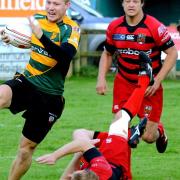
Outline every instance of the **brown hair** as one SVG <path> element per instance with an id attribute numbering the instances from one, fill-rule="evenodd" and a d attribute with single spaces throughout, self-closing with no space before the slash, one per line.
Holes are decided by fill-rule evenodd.
<path id="1" fill-rule="evenodd" d="M 99 180 L 99 178 L 93 171 L 89 170 L 84 170 L 82 174 L 82 170 L 81 172 L 77 172 L 73 173 L 72 179 L 70 180 Z"/>
<path id="2" fill-rule="evenodd" d="M 141 4 L 143 4 L 145 1 L 146 0 L 141 0 Z M 125 0 L 120 0 L 123 2 Z"/>

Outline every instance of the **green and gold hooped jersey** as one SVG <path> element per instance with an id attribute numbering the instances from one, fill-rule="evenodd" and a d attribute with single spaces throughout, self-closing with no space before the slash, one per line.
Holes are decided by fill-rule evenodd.
<path id="1" fill-rule="evenodd" d="M 28 80 L 32 83 L 40 90 L 47 93 L 57 95 L 62 95 L 64 90 L 64 84 L 65 78 L 62 74 L 57 64 L 57 60 L 53 59 L 51 56 L 45 49 L 41 42 L 36 38 L 34 34 L 32 36 L 32 45 L 29 63 L 28 63 L 24 72 L 24 74 Z M 72 21 L 69 17 L 65 16 L 61 22 L 57 23 L 52 23 L 48 21 L 47 22 L 46 13 L 38 13 L 40 14 L 35 14 L 35 19 L 37 19 L 43 31 L 43 33 L 57 45 L 60 46 L 62 42 L 63 43 L 66 42 L 72 45 L 77 49 L 78 47 L 80 36 L 80 31 L 79 27 L 76 22 Z"/>

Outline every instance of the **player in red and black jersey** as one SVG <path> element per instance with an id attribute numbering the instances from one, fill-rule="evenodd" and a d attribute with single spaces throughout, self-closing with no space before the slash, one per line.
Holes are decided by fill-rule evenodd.
<path id="1" fill-rule="evenodd" d="M 112 63 L 112 56 L 116 55 L 117 59 L 118 69 L 114 82 L 113 99 L 113 105 L 112 109 L 116 119 L 120 114 L 120 110 L 126 102 L 136 87 L 137 83 L 139 68 L 139 55 L 140 51 L 144 52 L 152 59 L 152 63 L 154 79 L 154 84 L 149 86 L 146 90 L 142 105 L 137 115 L 141 118 L 148 115 L 148 121 L 143 138 L 147 143 L 152 143 L 156 141 L 156 144 L 158 152 L 162 153 L 166 150 L 167 142 L 167 137 L 164 131 L 163 125 L 160 121 L 162 111 L 163 99 L 163 89 L 161 83 L 174 65 L 177 58 L 177 51 L 169 33 L 164 25 L 152 16 L 143 13 L 144 0 L 123 0 L 122 3 L 125 15 L 111 22 L 107 30 L 106 37 L 107 37 L 105 47 L 100 60 L 98 78 L 96 89 L 97 93 L 101 95 L 105 95 L 107 88 L 106 75 Z M 161 58 L 161 52 L 165 52 L 166 56 L 163 64 Z"/>
<path id="2" fill-rule="evenodd" d="M 140 67 L 141 66 L 138 77 L 138 86 L 134 90 L 132 94 L 128 100 L 124 105 L 120 111 L 121 115 L 118 119 L 111 123 L 108 133 L 101 133 L 83 129 L 75 131 L 73 136 L 74 140 L 53 152 L 53 153 L 42 156 L 36 159 L 38 163 L 53 164 L 59 159 L 68 154 L 77 153 L 72 160 L 60 179 L 67 180 L 97 180 L 95 179 L 104 180 L 132 180 L 128 173 L 130 164 L 129 163 L 129 150 L 130 148 L 128 142 L 129 137 L 128 132 L 128 124 L 138 111 L 141 105 L 143 98 L 145 92 L 148 85 L 153 82 L 152 73 L 152 69 L 150 66 L 148 61 L 141 63 Z M 137 131 L 134 135 L 134 140 L 138 140 L 138 138 L 143 134 L 138 132 L 141 131 L 145 128 L 148 119 L 144 118 L 137 127 Z M 145 60 L 147 56 L 139 56 Z M 80 162 L 81 157 L 83 157 L 83 161 Z"/>

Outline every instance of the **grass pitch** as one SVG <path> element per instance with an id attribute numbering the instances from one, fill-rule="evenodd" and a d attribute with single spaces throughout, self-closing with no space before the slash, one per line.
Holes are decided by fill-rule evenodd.
<path id="1" fill-rule="evenodd" d="M 33 157 L 33 159 L 45 153 L 49 153 L 67 142 L 71 139 L 71 134 L 75 128 L 86 128 L 96 130 L 107 130 L 112 118 L 111 110 L 112 98 L 112 86 L 113 82 L 111 77 L 108 82 L 109 86 L 109 93 L 105 96 L 101 96 L 97 95 L 95 90 L 96 82 L 96 78 L 81 78 L 75 78 L 67 79 L 65 90 L 66 106 L 63 114 L 61 118 L 54 126 L 46 138 L 39 146 Z M 166 80 L 164 83 L 164 106 L 162 118 L 169 140 L 168 147 L 166 153 L 160 154 L 156 151 L 155 144 L 148 144 L 141 142 L 138 147 L 132 151 L 132 169 L 134 180 L 180 180 L 180 140 L 179 136 L 180 128 L 180 84 L 178 80 L 174 81 Z M 16 154 L 17 149 L 23 124 L 23 119 L 21 118 L 21 114 L 14 116 L 7 110 L 1 110 L 0 113 L 0 180 L 7 180 L 8 173 L 10 165 Z M 37 164 L 34 159 L 31 168 L 28 172 L 22 179 L 25 180 L 57 180 L 72 156 L 67 156 L 58 161 L 56 165 L 52 166 L 42 165 Z M 134 120 L 136 123 L 136 118 Z"/>

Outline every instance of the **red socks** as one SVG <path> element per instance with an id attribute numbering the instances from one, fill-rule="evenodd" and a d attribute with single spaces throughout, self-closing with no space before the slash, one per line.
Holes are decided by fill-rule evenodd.
<path id="1" fill-rule="evenodd" d="M 137 87 L 133 92 L 131 96 L 128 100 L 123 107 L 123 109 L 127 110 L 130 114 L 131 112 L 132 117 L 134 117 L 137 113 L 140 108 L 141 105 L 144 97 L 145 92 L 149 84 L 149 77 L 146 75 L 140 75 L 138 79 L 138 83 Z"/>

